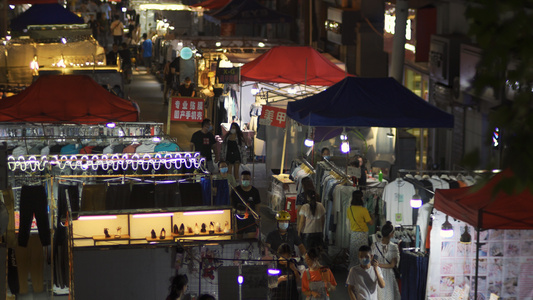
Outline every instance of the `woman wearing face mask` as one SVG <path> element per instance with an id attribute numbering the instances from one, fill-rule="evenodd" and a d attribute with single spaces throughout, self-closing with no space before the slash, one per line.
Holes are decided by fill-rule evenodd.
<path id="1" fill-rule="evenodd" d="M 218 169 L 220 173 L 213 176 L 212 188 L 212 192 L 214 196 L 213 201 L 214 205 L 230 205 L 230 193 L 233 187 L 237 186 L 235 178 L 230 174 L 228 174 L 228 167 L 226 162 L 220 161 L 218 164 Z"/>
<path id="2" fill-rule="evenodd" d="M 381 241 L 374 243 L 371 247 L 373 255 L 377 256 L 378 262 L 382 272 L 385 283 L 385 288 L 382 289 L 378 289 L 378 300 L 400 300 L 401 298 L 398 285 L 396 279 L 393 269 L 396 266 L 400 256 L 398 246 L 390 241 L 394 234 L 394 228 L 391 222 L 387 221 L 385 225 L 381 228 L 382 237 Z"/>
<path id="3" fill-rule="evenodd" d="M 234 178 L 238 178 L 239 174 L 239 170 L 241 163 L 246 165 L 246 151 L 247 145 L 240 127 L 237 123 L 232 123 L 230 127 L 230 131 L 225 135 L 223 139 L 223 143 L 221 149 L 221 160 L 226 161 L 228 165 L 228 172 L 234 176 Z"/>
<path id="4" fill-rule="evenodd" d="M 304 258 L 305 262 L 308 267 L 302 275 L 302 293 L 307 296 L 306 300 L 328 300 L 331 292 L 333 292 L 337 285 L 336 281 L 330 269 L 326 267 L 321 266 L 319 262 L 319 251 L 315 248 L 310 248 Z"/>
<path id="5" fill-rule="evenodd" d="M 228 169 L 228 164 L 224 161 L 220 161 L 218 165 L 218 167 L 220 174 L 215 175 L 215 180 L 222 180 L 224 179 L 228 181 L 228 184 L 232 186 L 232 187 L 236 187 L 237 186 L 235 178 L 233 175 L 228 173 L 229 167 Z"/>

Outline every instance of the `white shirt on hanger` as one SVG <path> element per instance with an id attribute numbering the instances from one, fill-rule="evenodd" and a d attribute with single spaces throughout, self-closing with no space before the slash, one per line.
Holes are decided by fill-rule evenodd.
<path id="1" fill-rule="evenodd" d="M 144 143 L 140 145 L 136 148 L 136 153 L 151 153 L 155 152 L 155 148 L 156 144 L 154 143 Z"/>
<path id="2" fill-rule="evenodd" d="M 386 218 L 394 225 L 413 225 L 412 222 L 413 209 L 410 204 L 410 200 L 415 193 L 415 189 L 413 184 L 399 178 L 388 184 L 384 189 L 383 196 L 384 201 L 386 201 Z"/>

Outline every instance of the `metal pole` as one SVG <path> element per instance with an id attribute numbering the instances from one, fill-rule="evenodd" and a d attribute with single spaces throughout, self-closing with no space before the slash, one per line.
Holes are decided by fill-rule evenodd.
<path id="1" fill-rule="evenodd" d="M 283 172 L 285 160 L 286 145 L 287 141 L 287 124 L 284 130 L 284 137 L 282 153 L 281 166 L 280 171 L 280 175 L 284 173 Z"/>
<path id="2" fill-rule="evenodd" d="M 312 23 L 312 14 L 313 0 L 309 0 L 309 46 L 312 46 L 312 34 L 313 30 L 311 29 L 313 28 Z"/>
<path id="3" fill-rule="evenodd" d="M 405 38 L 408 13 L 408 0 L 396 0 L 395 17 L 395 32 L 393 38 L 393 47 L 391 57 L 391 76 L 396 79 L 401 84 L 403 80 L 403 72 L 405 53 L 405 46 L 406 38 Z"/>
<path id="4" fill-rule="evenodd" d="M 476 249 L 476 259 L 475 280 L 475 290 L 474 299 L 477 299 L 478 291 L 478 282 L 479 262 L 479 251 L 481 246 L 480 239 L 480 235 L 482 220 L 482 210 L 478 210 L 478 224 L 477 228 Z"/>
<path id="5" fill-rule="evenodd" d="M 239 66 L 239 81 L 240 97 L 239 102 L 240 100 L 239 109 L 239 122 L 241 123 L 238 125 L 242 127 L 242 86 L 241 73 L 241 69 Z"/>
<path id="6" fill-rule="evenodd" d="M 242 300 L 242 285 L 243 284 L 239 283 L 239 300 Z M 238 276 L 242 276 L 242 266 L 243 265 L 239 264 L 238 272 Z"/>

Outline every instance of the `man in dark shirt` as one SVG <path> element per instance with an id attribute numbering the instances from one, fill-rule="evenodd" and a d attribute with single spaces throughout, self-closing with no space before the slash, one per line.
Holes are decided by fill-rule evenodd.
<path id="1" fill-rule="evenodd" d="M 260 207 L 260 195 L 258 189 L 251 185 L 251 173 L 245 170 L 241 174 L 241 185 L 238 186 L 232 191 L 231 196 L 232 205 L 235 210 L 237 225 L 237 234 L 238 238 L 255 238 L 257 227 L 259 220 L 254 217 L 254 215 L 242 201 L 245 201 L 248 206 L 259 215 Z"/>
<path id="2" fill-rule="evenodd" d="M 289 245 L 292 252 L 294 252 L 294 245 L 298 246 L 301 257 L 306 253 L 306 249 L 302 242 L 300 237 L 297 234 L 295 230 L 289 228 L 289 225 L 291 217 L 287 211 L 281 210 L 276 215 L 277 225 L 278 225 L 277 229 L 273 231 L 268 234 L 266 240 L 266 244 L 272 254 L 276 254 L 280 245 L 284 243 Z"/>
<path id="3" fill-rule="evenodd" d="M 119 47 L 117 44 L 113 44 L 112 49 L 112 50 L 107 53 L 106 58 L 106 64 L 109 65 L 116 66 L 117 64 L 117 60 L 119 52 Z"/>
<path id="4" fill-rule="evenodd" d="M 121 50 L 117 51 L 122 61 L 122 63 L 121 67 L 126 79 L 126 82 L 129 83 L 131 82 L 132 68 L 131 57 L 131 53 L 126 42 L 125 44 L 125 42 L 121 44 Z"/>
<path id="5" fill-rule="evenodd" d="M 191 84 L 191 79 L 188 77 L 186 77 L 184 83 L 178 87 L 178 96 L 187 97 L 195 97 L 195 92 L 194 85 Z"/>
<path id="6" fill-rule="evenodd" d="M 168 105 L 169 99 L 169 92 L 173 96 L 177 95 L 177 90 L 173 83 L 179 83 L 179 79 L 177 79 L 179 75 L 180 71 L 180 57 L 178 56 L 173 60 L 165 65 L 164 73 L 165 77 L 164 96 L 164 103 Z"/>
<path id="7" fill-rule="evenodd" d="M 205 158 L 208 169 L 213 174 L 215 170 L 213 162 L 211 150 L 215 151 L 215 161 L 218 162 L 218 158 L 219 156 L 215 146 L 216 145 L 216 141 L 212 133 L 213 127 L 210 119 L 204 119 L 202 122 L 202 126 L 201 130 L 197 131 L 192 135 L 190 143 L 190 147 L 192 152 L 200 152 L 200 155 Z"/>

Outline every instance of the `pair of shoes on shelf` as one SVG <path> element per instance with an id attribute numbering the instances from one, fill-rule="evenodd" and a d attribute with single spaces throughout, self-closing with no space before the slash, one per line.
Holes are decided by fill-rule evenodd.
<path id="1" fill-rule="evenodd" d="M 161 229 L 163 230 L 161 230 L 159 238 L 161 239 L 165 239 L 166 236 L 166 232 L 164 228 Z M 152 229 L 151 233 L 151 237 L 152 239 L 156 239 L 157 237 L 155 232 L 156 231 Z"/>
<path id="2" fill-rule="evenodd" d="M 178 228 L 177 224 L 174 224 L 173 229 L 173 234 L 178 235 L 184 235 L 185 233 L 185 227 L 183 223 L 182 223 L 180 227 Z"/>

